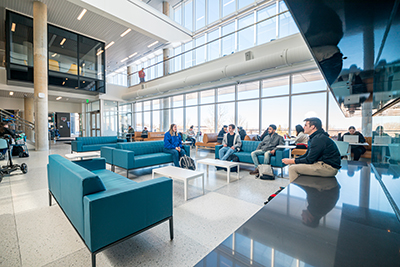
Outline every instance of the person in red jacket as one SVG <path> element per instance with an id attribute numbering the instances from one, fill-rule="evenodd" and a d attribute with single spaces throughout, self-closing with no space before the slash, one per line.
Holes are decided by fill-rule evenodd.
<path id="1" fill-rule="evenodd" d="M 145 82 L 145 77 L 144 68 L 143 68 L 139 71 L 138 76 L 139 74 L 140 83 Z"/>

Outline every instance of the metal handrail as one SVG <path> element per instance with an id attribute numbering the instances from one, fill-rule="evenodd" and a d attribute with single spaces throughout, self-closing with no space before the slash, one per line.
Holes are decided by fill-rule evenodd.
<path id="1" fill-rule="evenodd" d="M 34 130 L 34 123 L 31 122 L 21 118 L 20 117 L 9 112 L 5 110 L 0 108 L 0 114 L 8 119 L 14 120 L 14 121 L 30 128 L 33 130 Z"/>

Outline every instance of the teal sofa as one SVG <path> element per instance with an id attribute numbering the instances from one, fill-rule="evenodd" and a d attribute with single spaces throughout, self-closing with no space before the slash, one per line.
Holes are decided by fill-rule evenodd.
<path id="1" fill-rule="evenodd" d="M 93 267 L 96 263 L 96 254 L 110 246 L 140 233 L 168 220 L 171 240 L 173 239 L 173 219 L 172 180 L 164 177 L 138 183 L 117 174 L 106 169 L 105 159 L 99 158 L 72 162 L 57 154 L 49 155 L 49 162 L 47 166 L 49 195 L 49 203 L 51 207 L 53 197 L 69 220 L 91 253 Z"/>
<path id="2" fill-rule="evenodd" d="M 110 147 L 116 147 L 117 144 L 121 142 L 125 142 L 128 140 L 124 139 L 118 139 L 117 136 L 103 136 L 99 137 L 77 137 L 75 141 L 71 141 L 71 151 L 78 152 L 98 151 L 103 147 L 105 146 Z"/>
<path id="3" fill-rule="evenodd" d="M 129 170 L 163 164 L 172 163 L 173 161 L 172 155 L 163 151 L 164 147 L 164 141 L 147 141 L 145 142 L 135 142 L 121 143 L 117 144 L 116 148 L 104 147 L 101 148 L 101 157 L 105 158 L 107 163 L 111 165 L 113 171 L 116 166 L 127 170 L 127 178 L 129 174 Z M 190 157 L 190 147 L 185 145 L 182 147 L 185 149 L 186 155 Z"/>
<path id="4" fill-rule="evenodd" d="M 241 150 L 240 152 L 235 152 L 234 154 L 239 157 L 239 162 L 254 164 L 251 157 L 251 152 L 255 151 L 260 142 L 261 141 L 242 141 L 242 145 Z M 283 167 L 287 166 L 285 165 L 287 164 L 282 163 L 282 159 L 285 158 L 289 158 L 289 149 L 277 149 L 275 153 L 275 155 L 271 155 L 270 162 L 271 167 L 276 167 L 281 168 L 281 174 L 283 178 Z M 219 151 L 222 146 L 223 145 L 217 145 L 215 148 L 215 159 L 219 159 Z M 258 155 L 258 159 L 260 163 L 264 163 L 264 155 Z"/>

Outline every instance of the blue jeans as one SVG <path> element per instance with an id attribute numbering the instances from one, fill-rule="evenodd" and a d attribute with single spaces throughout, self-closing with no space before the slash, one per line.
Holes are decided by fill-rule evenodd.
<path id="1" fill-rule="evenodd" d="M 145 82 L 145 78 L 138 78 L 140 79 L 140 83 Z"/>
<path id="2" fill-rule="evenodd" d="M 168 149 L 164 148 L 164 152 L 172 154 L 173 159 L 174 163 L 174 164 L 176 167 L 180 167 L 179 160 L 181 156 L 186 155 L 186 153 L 185 151 L 182 147 L 180 153 L 178 150 L 174 149 Z"/>
<path id="3" fill-rule="evenodd" d="M 233 150 L 229 147 L 222 147 L 219 151 L 219 156 L 220 160 L 227 160 L 228 157 L 236 151 L 234 150 Z"/>

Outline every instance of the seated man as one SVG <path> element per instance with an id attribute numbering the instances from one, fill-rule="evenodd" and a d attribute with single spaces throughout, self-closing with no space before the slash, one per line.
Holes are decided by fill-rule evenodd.
<path id="1" fill-rule="evenodd" d="M 246 135 L 247 135 L 246 131 L 242 128 L 244 127 L 239 126 L 241 127 L 238 127 L 240 138 L 241 136 L 241 140 L 244 140 Z"/>
<path id="2" fill-rule="evenodd" d="M 142 130 L 141 137 L 144 138 L 148 138 L 148 132 L 147 127 L 144 127 L 144 130 Z"/>
<path id="3" fill-rule="evenodd" d="M 227 160 L 228 157 L 235 152 L 239 150 L 242 144 L 241 141 L 240 136 L 239 134 L 234 132 L 235 128 L 235 124 L 230 124 L 228 128 L 229 132 L 225 134 L 222 143 L 223 147 L 219 150 L 219 156 L 220 160 Z"/>
<path id="4" fill-rule="evenodd" d="M 129 142 L 133 139 L 134 135 L 134 130 L 131 125 L 130 127 L 129 125 L 128 130 L 128 132 L 126 136 L 127 141 Z"/>
<path id="5" fill-rule="evenodd" d="M 292 164 L 289 168 L 289 177 L 291 183 L 298 178 L 302 174 L 311 176 L 332 177 L 336 175 L 341 166 L 341 159 L 339 151 L 333 140 L 329 138 L 329 135 L 322 128 L 322 123 L 320 118 L 305 118 L 304 133 L 309 135 L 308 147 L 305 154 L 295 159 L 290 159 L 286 158 L 281 160 L 285 164 Z"/>
<path id="6" fill-rule="evenodd" d="M 255 165 L 255 170 L 250 172 L 251 175 L 256 175 L 259 173 L 258 168 L 257 168 L 259 164 L 257 155 L 261 155 L 264 154 L 264 160 L 263 164 L 269 164 L 270 162 L 270 155 L 274 155 L 275 154 L 276 146 L 280 145 L 284 145 L 284 141 L 283 137 L 277 134 L 276 131 L 277 127 L 273 124 L 271 124 L 268 128 L 268 135 L 265 136 L 263 140 L 259 144 L 256 150 L 251 153 L 251 156 L 253 161 Z"/>
<path id="7" fill-rule="evenodd" d="M 357 161 L 360 159 L 361 155 L 365 153 L 366 152 L 366 148 L 363 146 L 359 145 L 353 146 L 355 145 L 351 146 L 351 151 L 354 155 L 354 160 Z M 345 135 L 355 135 L 359 136 L 359 143 L 365 143 L 366 141 L 364 137 L 360 132 L 356 131 L 356 129 L 354 126 L 350 126 L 348 129 L 349 131 L 342 136 L 339 141 L 343 141 Z"/>
<path id="8" fill-rule="evenodd" d="M 229 131 L 227 130 L 228 126 L 226 125 L 224 125 L 218 134 L 217 140 L 218 144 L 219 142 L 221 145 L 225 134 L 226 133 Z"/>

